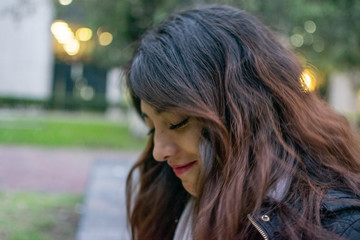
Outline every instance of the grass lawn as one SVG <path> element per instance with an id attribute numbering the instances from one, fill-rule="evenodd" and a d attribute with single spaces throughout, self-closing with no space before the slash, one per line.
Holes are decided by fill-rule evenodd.
<path id="1" fill-rule="evenodd" d="M 145 139 L 137 138 L 133 136 L 124 121 L 118 121 L 110 120 L 99 114 L 42 113 L 29 116 L 25 114 L 11 114 L 13 115 L 0 114 L 0 145 L 30 145 L 48 147 L 61 147 L 102 148 L 124 150 L 140 150 L 145 144 Z M 79 216 L 78 212 L 79 206 L 82 202 L 82 196 L 75 195 L 40 193 L 26 193 L 4 192 L 0 192 L 0 240 L 74 240 L 78 224 Z"/>
<path id="2" fill-rule="evenodd" d="M 78 218 L 78 210 L 82 200 L 81 196 L 59 194 L 37 193 L 18 193 L 9 192 L 5 193 L 0 193 L 0 240 L 70 240 L 75 239 L 76 230 Z"/>
<path id="3" fill-rule="evenodd" d="M 132 150 L 141 149 L 145 143 L 144 139 L 135 138 L 131 133 L 127 125 L 123 122 L 111 121 L 100 115 L 90 114 L 86 115 L 70 114 L 50 114 L 36 117 L 17 116 L 9 117 L 0 117 L 0 144 L 13 144 L 47 146 L 76 147 L 105 148 Z"/>

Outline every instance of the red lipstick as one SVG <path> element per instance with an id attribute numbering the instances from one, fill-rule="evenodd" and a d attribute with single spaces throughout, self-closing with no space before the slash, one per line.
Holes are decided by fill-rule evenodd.
<path id="1" fill-rule="evenodd" d="M 175 175 L 179 177 L 182 174 L 187 171 L 191 168 L 196 164 L 196 161 L 191 162 L 186 164 L 178 165 L 169 165 L 172 167 L 175 174 Z"/>

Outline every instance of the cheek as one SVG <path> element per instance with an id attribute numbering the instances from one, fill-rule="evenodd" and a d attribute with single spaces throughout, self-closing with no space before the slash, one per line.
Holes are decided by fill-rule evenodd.
<path id="1" fill-rule="evenodd" d="M 187 156 L 187 158 L 190 158 L 194 160 L 200 160 L 200 152 L 199 145 L 201 137 L 201 132 L 202 128 L 201 128 L 199 123 L 195 121 L 190 123 L 191 125 L 184 129 L 185 131 L 175 135 L 173 139 L 177 142 L 177 144 L 182 151 L 183 154 Z"/>
<path id="2" fill-rule="evenodd" d="M 186 153 L 187 154 L 192 156 L 192 158 L 196 158 L 196 160 L 200 160 L 200 153 L 199 148 L 200 134 L 196 134 L 192 133 L 187 136 L 183 138 L 182 143 L 182 148 Z"/>

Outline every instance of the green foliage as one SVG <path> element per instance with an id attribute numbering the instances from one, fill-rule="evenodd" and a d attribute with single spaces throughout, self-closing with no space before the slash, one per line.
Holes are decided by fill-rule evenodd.
<path id="1" fill-rule="evenodd" d="M 94 30 L 100 28 L 114 34 L 113 43 L 105 47 L 95 47 L 93 61 L 106 67 L 119 66 L 127 62 L 132 54 L 136 41 L 149 27 L 160 22 L 175 10 L 201 3 L 216 3 L 232 5 L 244 9 L 260 18 L 264 22 L 287 39 L 295 34 L 303 43 L 293 49 L 298 53 L 303 56 L 311 63 L 328 72 L 334 69 L 341 69 L 356 68 L 360 63 L 360 0 L 346 0 L 342 1 L 332 0 L 275 0 L 271 1 L 257 0 L 199 0 L 195 1 L 165 0 L 125 0 L 121 1 L 115 0 L 78 0 L 76 6 L 82 10 L 76 16 L 89 23 Z M 315 32 L 308 33 L 303 26 L 308 21 L 313 21 L 316 26 Z M 73 16 L 70 14 L 65 14 L 64 7 L 57 10 L 64 16 Z"/>
<path id="2" fill-rule="evenodd" d="M 107 67 L 120 66 L 126 63 L 130 58 L 135 47 L 134 44 L 149 27 L 162 21 L 175 9 L 191 3 L 190 0 L 181 1 L 177 0 L 125 0 L 121 1 L 113 0 L 80 0 L 75 7 L 82 8 L 81 12 L 84 16 L 82 21 L 86 21 L 95 32 L 98 30 L 111 32 L 113 36 L 113 40 L 111 44 L 105 47 L 97 45 L 94 49 L 92 61 L 103 67 Z M 60 7 L 58 11 L 64 17 L 69 16 L 64 9 Z"/>
<path id="3" fill-rule="evenodd" d="M 238 0 L 228 1 L 224 0 L 216 2 L 229 4 L 246 10 L 255 15 L 274 30 L 290 40 L 291 36 L 295 34 L 301 38 L 303 42 L 300 47 L 293 47 L 296 52 L 306 58 L 308 62 L 315 65 L 325 72 L 330 72 L 334 70 L 345 70 L 359 67 L 360 61 L 360 1 L 356 0 L 346 0 L 342 1 L 332 0 L 290 0 L 275 0 L 271 1 L 255 0 Z M 306 32 L 306 23 L 309 21 L 315 22 L 316 30 L 312 33 Z M 210 0 L 209 2 L 215 2 Z"/>
<path id="4" fill-rule="evenodd" d="M 33 107 L 31 106 L 38 107 L 44 107 L 47 105 L 47 101 L 45 100 L 40 100 L 24 98 L 18 98 L 4 97 L 0 97 L 0 107 L 10 108 L 17 107 Z"/>
<path id="5" fill-rule="evenodd" d="M 1 226 L 0 231 L 0 239 L 5 240 L 44 240 L 51 239 L 55 240 L 66 239 L 73 239 L 75 235 L 78 218 L 77 208 L 82 201 L 82 197 L 77 195 L 62 195 L 39 193 L 26 193 L 0 192 L 0 222 Z"/>
<path id="6" fill-rule="evenodd" d="M 55 96 L 48 101 L 46 103 L 46 107 L 50 109 L 56 109 L 77 110 L 91 111 L 98 112 L 104 112 L 108 106 L 108 104 L 104 97 L 95 97 L 92 99 L 88 101 L 82 99 L 78 97 L 68 96 L 64 98 L 60 98 L 55 95 Z"/>
<path id="7" fill-rule="evenodd" d="M 23 98 L 0 97 L 0 107 L 9 108 L 32 108 L 30 107 L 38 108 L 53 109 L 51 110 L 58 109 L 63 109 L 72 111 L 75 110 L 79 110 L 95 112 L 103 112 L 109 107 L 109 103 L 105 99 L 104 97 L 95 97 L 88 101 L 82 99 L 78 97 L 69 96 L 63 97 L 59 97 L 55 96 L 49 99 L 42 100 Z M 124 111 L 128 108 L 127 104 L 123 103 L 122 101 L 117 104 L 111 105 L 120 109 Z"/>
<path id="8" fill-rule="evenodd" d="M 174 11 L 204 3 L 209 4 L 226 4 L 241 8 L 255 15 L 279 34 L 280 38 L 292 47 L 296 53 L 304 59 L 306 64 L 315 65 L 325 74 L 329 74 L 334 71 L 340 70 L 342 71 L 357 68 L 360 64 L 360 0 L 346 0 L 342 1 L 334 0 L 275 0 L 271 1 L 257 0 L 172 0 L 78 0 L 67 6 L 60 6 L 56 0 L 58 17 L 76 23 L 83 24 L 93 29 L 95 36 L 97 30 L 108 31 L 113 34 L 113 42 L 107 46 L 95 45 L 90 62 L 100 66 L 108 68 L 116 66 L 123 66 L 131 57 L 137 43 L 136 42 L 146 30 L 164 20 L 168 15 Z M 310 21 L 315 24 L 315 32 L 308 31 L 306 25 Z M 295 45 L 290 43 L 294 41 Z"/>

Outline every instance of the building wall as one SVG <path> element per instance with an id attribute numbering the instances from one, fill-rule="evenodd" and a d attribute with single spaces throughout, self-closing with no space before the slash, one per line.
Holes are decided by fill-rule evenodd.
<path id="1" fill-rule="evenodd" d="M 328 101 L 333 108 L 339 112 L 345 114 L 356 114 L 358 111 L 358 96 L 357 92 L 359 88 L 360 76 L 359 72 L 336 72 L 331 75 L 329 81 L 329 97 Z"/>
<path id="2" fill-rule="evenodd" d="M 51 40 L 52 42 L 50 28 L 54 15 L 53 0 L 29 0 L 25 1 L 17 0 L 1 0 L 0 3 L 0 67 L 0 97 L 25 98 L 44 100 L 51 96 L 51 89 L 53 65 L 53 54 Z"/>
<path id="3" fill-rule="evenodd" d="M 124 89 L 121 89 L 124 87 L 124 83 L 122 81 L 123 74 L 124 74 L 120 68 L 114 68 L 110 70 L 109 69 L 107 76 L 106 95 L 106 99 L 109 104 L 114 105 L 118 104 L 122 101 L 124 100 L 122 94 L 124 94 Z"/>

